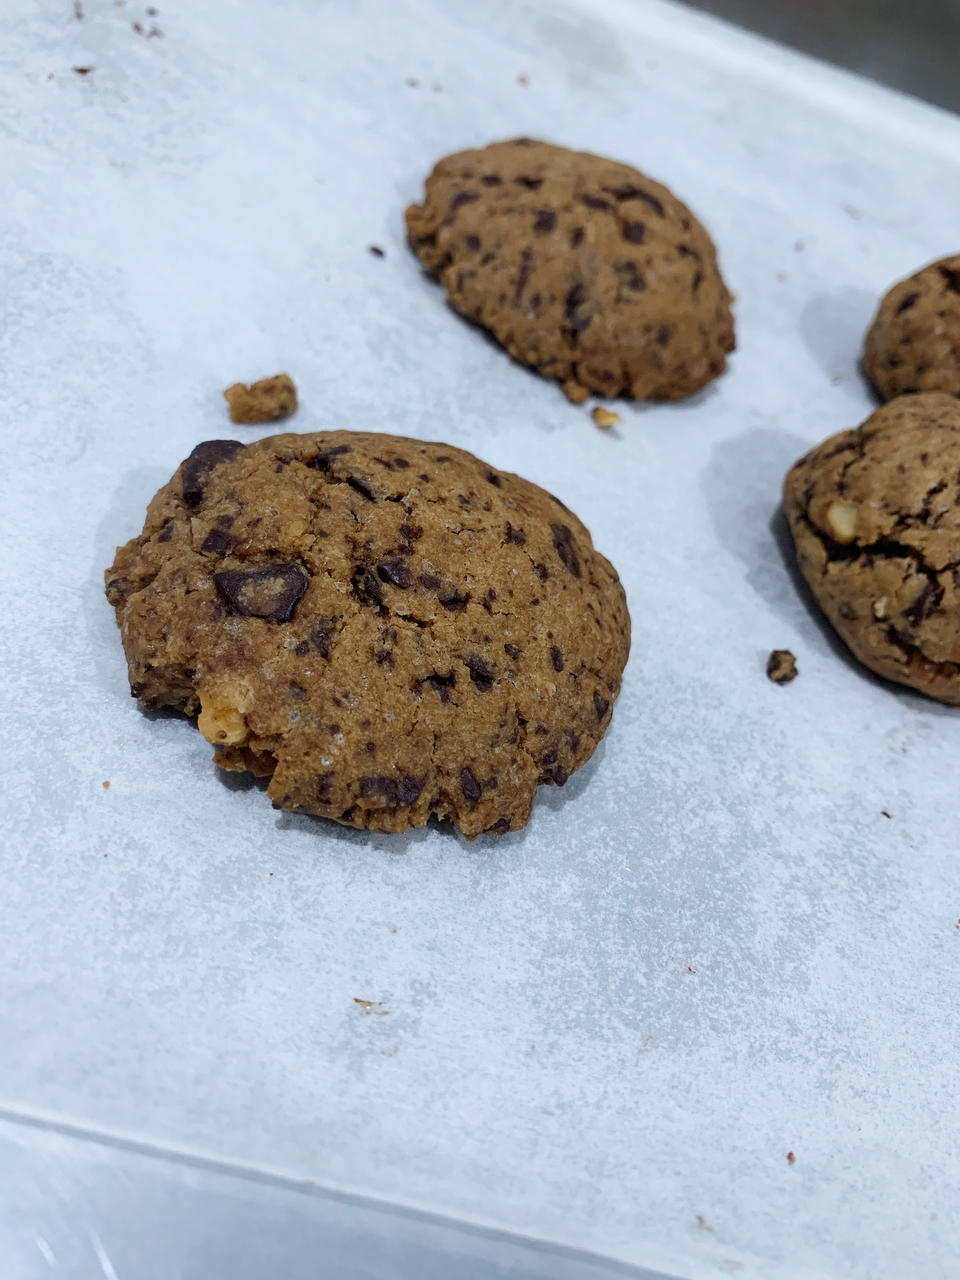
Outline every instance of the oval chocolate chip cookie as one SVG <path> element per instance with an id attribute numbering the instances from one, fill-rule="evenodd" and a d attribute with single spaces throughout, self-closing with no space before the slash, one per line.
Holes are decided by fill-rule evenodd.
<path id="1" fill-rule="evenodd" d="M 276 807 L 322 815 L 351 826 L 395 833 L 424 824 L 431 815 L 450 819 L 466 836 L 515 830 L 526 825 L 539 783 L 561 784 L 589 759 L 609 724 L 629 648 L 629 618 L 619 578 L 576 516 L 544 490 L 449 446 L 384 435 L 341 432 L 278 435 L 245 445 L 222 439 L 200 444 L 150 503 L 143 533 L 120 549 L 105 577 L 121 629 L 133 693 L 145 707 L 169 706 L 196 715 L 221 767 L 270 777 L 268 792 Z"/>
<path id="2" fill-rule="evenodd" d="M 860 661 L 879 675 L 906 684 L 946 703 L 960 703 L 960 401 L 938 392 L 899 397 L 872 414 L 859 428 L 832 436 L 795 464 L 785 479 L 784 503 L 801 570 L 830 622 Z"/>
<path id="3" fill-rule="evenodd" d="M 408 242 L 430 273 L 439 278 L 457 311 L 488 329 L 517 360 L 560 382 L 571 399 L 582 401 L 588 393 L 669 401 L 691 395 L 722 372 L 735 343 L 730 296 L 718 268 L 714 244 L 694 215 L 665 187 L 623 163 L 520 138 L 442 158 L 427 180 L 424 203 L 407 208 Z"/>
<path id="4" fill-rule="evenodd" d="M 864 370 L 882 398 L 887 400 L 902 394 L 936 390 L 960 397 L 960 254 L 933 262 L 914 275 L 894 285 L 884 297 L 866 337 L 863 358 Z"/>

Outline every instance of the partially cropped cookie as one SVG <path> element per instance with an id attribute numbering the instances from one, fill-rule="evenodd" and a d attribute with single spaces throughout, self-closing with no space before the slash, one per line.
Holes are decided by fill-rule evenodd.
<path id="1" fill-rule="evenodd" d="M 939 392 L 899 397 L 875 412 L 860 427 L 829 438 L 793 466 L 785 480 L 784 504 L 802 572 L 827 617 L 856 656 L 875 673 L 910 686 L 947 703 L 960 703 L 960 401 Z"/>
<path id="2" fill-rule="evenodd" d="M 520 138 L 442 158 L 427 180 L 424 203 L 407 208 L 408 242 L 429 272 L 440 280 L 458 312 L 488 329 L 518 361 L 561 383 L 569 396 L 578 402 L 591 393 L 670 401 L 691 395 L 721 373 L 735 344 L 730 295 L 719 272 L 714 245 L 704 227 L 668 189 L 623 163 Z"/>
<path id="3" fill-rule="evenodd" d="M 960 255 L 954 255 L 930 264 L 914 275 L 893 286 L 883 299 L 866 337 L 863 359 L 864 370 L 884 400 L 902 394 L 935 390 L 960 397 Z"/>
<path id="4" fill-rule="evenodd" d="M 538 784 L 561 784 L 590 758 L 610 721 L 629 647 L 630 622 L 620 581 L 577 517 L 547 492 L 455 448 L 386 435 L 341 432 L 278 435 L 246 445 L 226 440 L 201 443 L 150 503 L 143 533 L 119 549 L 105 585 L 122 631 L 132 693 L 147 707 L 169 706 L 194 715 L 220 766 L 271 777 L 268 792 L 276 807 L 321 815 L 355 827 L 394 832 L 423 825 L 431 814 L 450 819 L 467 836 L 516 830 L 527 823 Z"/>

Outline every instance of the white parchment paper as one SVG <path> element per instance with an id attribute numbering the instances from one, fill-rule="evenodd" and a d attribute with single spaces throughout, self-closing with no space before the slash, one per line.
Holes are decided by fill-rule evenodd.
<path id="1" fill-rule="evenodd" d="M 0 868 L 0 1106 L 468 1218 L 696 1278 L 734 1272 L 766 1279 L 954 1277 L 958 1247 L 959 713 L 875 682 L 846 657 L 796 590 L 775 516 L 783 471 L 813 441 L 862 419 L 872 407 L 855 364 L 879 292 L 921 263 L 958 248 L 960 121 L 654 0 L 560 4 L 507 0 L 158 0 L 159 12 L 98 0 L 8 0 L 0 17 L 0 351 L 4 800 Z M 433 829 L 403 838 L 372 837 L 272 811 L 260 789 L 221 778 L 189 723 L 137 712 L 100 577 L 117 543 L 139 531 L 147 500 L 198 440 L 230 434 L 221 388 L 286 368 L 297 378 L 303 406 L 293 426 L 380 429 L 459 444 L 562 495 L 623 575 L 634 619 L 634 648 L 612 728 L 595 760 L 562 790 L 545 791 L 524 834 L 471 845 Z M 685 405 L 623 408 L 624 425 L 608 433 L 454 316 L 403 245 L 402 212 L 441 153 L 522 132 L 624 158 L 672 186 L 708 223 L 737 301 L 739 349 L 725 378 Z M 782 689 L 763 676 L 771 647 L 795 651 L 801 676 Z M 386 1016 L 366 1014 L 353 998 L 385 1002 Z"/>

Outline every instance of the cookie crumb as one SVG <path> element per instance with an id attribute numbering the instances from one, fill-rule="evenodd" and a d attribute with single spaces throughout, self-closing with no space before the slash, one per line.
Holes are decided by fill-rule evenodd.
<path id="1" fill-rule="evenodd" d="M 888 819 L 892 819 L 893 815 L 886 809 L 881 809 L 881 815 Z"/>
<path id="2" fill-rule="evenodd" d="M 375 1014 L 380 1016 L 384 1016 L 388 1015 L 390 1011 L 384 1008 L 382 1001 L 372 1001 L 354 997 L 354 1003 L 361 1007 L 366 1014 Z"/>
<path id="3" fill-rule="evenodd" d="M 795 1163 L 796 1159 L 795 1155 L 793 1151 L 788 1151 L 786 1156 L 788 1164 L 792 1165 Z"/>
<path id="4" fill-rule="evenodd" d="M 528 87 L 530 82 L 528 75 L 524 73 L 521 73 L 516 76 L 517 84 L 521 87 Z"/>
<path id="5" fill-rule="evenodd" d="M 798 674 L 796 659 L 790 650 L 777 650 L 771 651 L 766 666 L 766 674 L 771 681 L 778 684 L 786 684 L 793 680 Z"/>
<path id="6" fill-rule="evenodd" d="M 131 24 L 133 30 L 138 34 L 143 34 L 143 27 L 140 22 L 135 20 Z"/>
<path id="7" fill-rule="evenodd" d="M 71 69 L 74 73 L 82 77 L 87 76 L 96 69 L 92 66 L 73 66 Z"/>
<path id="8" fill-rule="evenodd" d="M 294 382 L 288 374 L 282 373 L 249 385 L 237 382 L 222 392 L 229 404 L 231 421 L 238 424 L 252 424 L 274 421 L 291 416 L 297 409 L 297 394 Z"/>
<path id="9" fill-rule="evenodd" d="M 103 780 L 102 785 L 103 789 L 108 790 L 111 784 L 109 780 Z"/>
<path id="10" fill-rule="evenodd" d="M 618 425 L 622 422 L 622 417 L 618 413 L 608 410 L 601 406 L 597 406 L 591 411 L 591 416 L 596 426 L 602 429 L 607 429 L 612 428 Z"/>
<path id="11" fill-rule="evenodd" d="M 386 255 L 384 249 L 378 245 L 374 244 L 368 245 L 368 252 L 372 255 L 378 258 L 384 258 Z"/>
<path id="12" fill-rule="evenodd" d="M 715 1235 L 714 1229 L 705 1219 L 701 1214 L 696 1215 L 697 1228 Z"/>

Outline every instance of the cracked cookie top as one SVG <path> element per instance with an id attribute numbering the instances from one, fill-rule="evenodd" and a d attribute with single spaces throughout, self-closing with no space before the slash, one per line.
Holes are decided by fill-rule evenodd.
<path id="1" fill-rule="evenodd" d="M 860 427 L 831 437 L 793 465 L 784 482 L 784 506 L 796 547 L 800 569 L 828 618 L 857 657 L 873 671 L 946 702 L 960 704 L 960 401 L 945 394 L 928 393 L 898 397 L 871 415 Z"/>
<path id="2" fill-rule="evenodd" d="M 863 358 L 864 370 L 884 400 L 902 394 L 935 390 L 960 397 L 960 254 L 934 262 L 912 276 L 894 285 L 884 297 L 866 337 Z"/>
<path id="3" fill-rule="evenodd" d="M 617 573 L 594 549 L 587 529 L 559 500 L 522 478 L 498 471 L 460 449 L 392 436 L 341 431 L 273 436 L 245 446 L 227 439 L 201 443 L 150 503 L 143 533 L 119 549 L 105 586 L 122 630 L 133 694 L 147 707 L 170 706 L 194 715 L 220 766 L 270 776 L 268 793 L 277 807 L 323 815 L 349 825 L 393 832 L 424 824 L 431 814 L 450 819 L 467 836 L 518 829 L 527 823 L 538 783 L 561 784 L 591 756 L 609 723 L 629 647 L 629 617 Z"/>
<path id="4" fill-rule="evenodd" d="M 735 344 L 729 294 L 719 272 L 714 245 L 704 227 L 668 189 L 623 163 L 527 139 L 518 139 L 452 155 L 440 160 L 427 180 L 424 203 L 407 208 L 408 242 L 427 269 L 442 282 L 456 310 L 490 330 L 517 360 L 560 382 L 571 399 L 583 400 L 588 392 L 669 401 L 690 395 L 721 373 Z"/>

